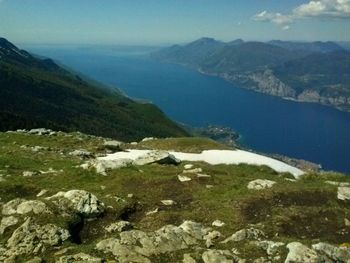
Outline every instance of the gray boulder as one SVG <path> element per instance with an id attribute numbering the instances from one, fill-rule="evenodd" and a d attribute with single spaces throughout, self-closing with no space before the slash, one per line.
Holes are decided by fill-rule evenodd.
<path id="1" fill-rule="evenodd" d="M 95 168 L 96 172 L 99 174 L 103 175 L 107 175 L 107 171 L 109 171 L 115 169 L 119 169 L 125 167 L 127 167 L 133 164 L 133 160 L 125 158 L 121 159 L 111 160 L 103 160 L 97 159 L 90 162 L 81 166 L 84 168 L 88 168 L 91 167 Z"/>
<path id="2" fill-rule="evenodd" d="M 28 254 L 38 254 L 44 251 L 48 247 L 56 246 L 60 245 L 70 237 L 69 231 L 51 224 L 44 225 L 42 226 L 35 224 L 31 218 L 28 218 L 21 226 L 16 229 L 6 243 L 7 251 L 5 252 L 5 256 L 10 257 L 10 256 Z"/>
<path id="3" fill-rule="evenodd" d="M 105 141 L 103 144 L 103 148 L 111 152 L 115 152 L 122 151 L 121 145 L 122 147 L 123 143 L 119 141 L 111 140 L 113 141 Z"/>
<path id="4" fill-rule="evenodd" d="M 38 214 L 47 213 L 45 214 L 50 214 L 51 212 L 47 206 L 46 205 L 46 204 L 41 201 L 37 200 L 27 200 L 29 201 L 22 199 L 14 199 L 3 205 L 2 214 L 5 215 L 21 214 L 22 215 L 30 213 Z"/>
<path id="5" fill-rule="evenodd" d="M 138 230 L 125 231 L 120 233 L 120 238 L 111 238 L 100 241 L 96 246 L 97 249 L 106 253 L 111 253 L 121 262 L 150 262 L 149 257 L 154 255 L 158 255 L 171 252 L 187 249 L 191 246 L 196 245 L 201 241 L 204 241 L 204 237 L 210 232 L 210 228 L 204 228 L 201 224 L 190 221 L 186 221 L 179 226 L 167 225 L 153 232 L 148 232 L 148 233 Z"/>
<path id="6" fill-rule="evenodd" d="M 301 243 L 297 242 L 293 242 L 286 245 L 289 250 L 289 252 L 285 261 L 285 263 L 306 263 L 304 262 L 313 263 L 320 263 L 324 262 L 322 258 L 313 250 L 309 248 Z"/>
<path id="7" fill-rule="evenodd" d="M 335 262 L 344 263 L 350 262 L 350 248 L 346 247 L 339 247 L 331 245 L 327 243 L 321 243 L 323 242 L 316 244 L 312 245 L 312 248 L 321 254 L 326 256 Z"/>
<path id="8" fill-rule="evenodd" d="M 151 151 L 146 154 L 138 158 L 133 162 L 135 166 L 136 165 L 143 165 L 155 163 L 162 164 L 172 164 L 177 165 L 182 162 L 176 158 L 172 155 L 165 151 Z"/>
<path id="9" fill-rule="evenodd" d="M 87 218 L 95 217 L 98 216 L 104 212 L 105 208 L 104 204 L 94 195 L 86 191 L 82 190 L 71 190 L 67 192 L 59 192 L 53 196 L 46 198 L 48 200 L 53 200 L 55 204 L 60 206 L 62 209 L 68 208 L 72 209 L 76 213 L 80 214 Z"/>

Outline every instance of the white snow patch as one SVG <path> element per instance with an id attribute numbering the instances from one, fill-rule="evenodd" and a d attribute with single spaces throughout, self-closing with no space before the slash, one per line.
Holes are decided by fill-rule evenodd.
<path id="1" fill-rule="evenodd" d="M 278 172 L 288 172 L 297 177 L 305 173 L 301 170 L 278 160 L 258 154 L 242 150 L 207 150 L 200 153 L 194 153 L 172 152 L 168 152 L 173 155 L 178 159 L 182 161 L 188 161 L 192 162 L 197 161 L 202 161 L 213 165 L 224 164 L 240 164 L 261 165 L 265 165 L 273 169 Z M 102 157 L 97 158 L 101 160 L 131 159 L 135 160 L 140 157 L 149 153 L 151 150 L 128 150 L 124 152 L 119 152 Z"/>

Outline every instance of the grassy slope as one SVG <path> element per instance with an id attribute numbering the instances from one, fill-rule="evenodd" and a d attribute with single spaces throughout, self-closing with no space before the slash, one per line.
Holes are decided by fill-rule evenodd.
<path id="1" fill-rule="evenodd" d="M 209 226 L 216 218 L 223 221 L 227 224 L 219 230 L 226 238 L 235 231 L 252 224 L 260 223 L 270 239 L 285 242 L 299 240 L 307 244 L 317 240 L 326 241 L 336 244 L 348 242 L 350 229 L 344 225 L 344 218 L 350 218 L 350 210 L 348 204 L 336 199 L 336 187 L 325 183 L 325 180 L 345 181 L 350 182 L 350 177 L 334 174 L 311 174 L 294 183 L 284 179 L 292 176 L 288 174 L 279 174 L 267 167 L 258 167 L 246 165 L 221 165 L 213 166 L 203 163 L 196 163 L 195 167 L 201 167 L 206 174 L 212 175 L 212 177 L 199 179 L 194 176 L 192 182 L 180 183 L 176 177 L 183 171 L 184 163 L 179 166 L 150 165 L 141 167 L 130 167 L 112 171 L 106 176 L 101 176 L 92 171 L 88 171 L 75 167 L 83 162 L 80 158 L 73 158 L 67 154 L 74 149 L 86 149 L 96 153 L 101 152 L 102 139 L 79 134 L 60 134 L 54 137 L 18 134 L 0 133 L 0 174 L 4 175 L 5 181 L 0 183 L 0 199 L 4 202 L 20 197 L 28 199 L 36 199 L 36 194 L 43 189 L 49 189 L 48 196 L 62 190 L 83 189 L 93 193 L 108 206 L 112 206 L 103 217 L 86 225 L 81 235 L 83 244 L 79 245 L 67 243 L 64 246 L 73 246 L 72 251 L 85 251 L 95 255 L 93 248 L 97 241 L 105 237 L 103 227 L 121 217 L 126 208 L 133 208 L 127 218 L 138 228 L 144 231 L 155 230 L 167 224 L 180 224 L 184 220 L 194 220 Z M 204 139 L 185 139 L 158 140 L 141 144 L 139 148 L 149 147 L 166 148 L 196 152 L 209 147 L 219 149 L 226 148 Z M 247 182 L 258 178 L 275 180 L 277 183 L 272 189 L 261 191 L 246 190 Z M 248 244 L 240 243 L 233 245 L 243 251 L 242 258 L 258 257 L 261 251 L 250 250 Z M 39 222 L 51 222 L 67 227 L 68 219 L 61 219 L 58 215 L 37 218 Z M 21 177 L 22 171 L 45 171 L 50 168 L 60 171 L 55 174 L 46 174 L 29 177 Z M 172 199 L 178 203 L 171 207 L 162 206 L 159 200 Z M 50 148 L 35 153 L 31 150 L 31 146 L 42 146 Z M 145 216 L 145 212 L 155 209 L 157 207 L 161 208 L 159 212 L 150 216 Z M 0 245 L 10 235 L 8 230 L 0 240 Z M 51 255 L 56 251 L 48 250 L 45 257 L 50 261 Z M 126 200 L 117 202 L 116 195 Z M 134 194 L 133 198 L 126 197 L 130 193 Z M 205 185 L 214 185 L 209 190 Z M 25 144 L 28 148 L 20 147 Z M 225 248 L 225 244 L 218 247 Z"/>

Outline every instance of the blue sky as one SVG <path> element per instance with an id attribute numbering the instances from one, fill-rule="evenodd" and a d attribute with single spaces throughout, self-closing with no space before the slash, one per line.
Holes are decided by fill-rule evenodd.
<path id="1" fill-rule="evenodd" d="M 198 0 L 49 0 L 0 0 L 0 36 L 5 37 L 16 43 L 29 44 L 118 44 L 153 45 L 188 42 L 204 36 L 211 37 L 225 41 L 241 38 L 248 40 L 268 40 L 273 39 L 296 40 L 341 40 L 350 41 L 350 0 Z"/>

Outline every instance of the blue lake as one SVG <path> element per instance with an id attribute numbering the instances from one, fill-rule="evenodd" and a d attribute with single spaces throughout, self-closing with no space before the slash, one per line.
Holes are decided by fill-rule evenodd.
<path id="1" fill-rule="evenodd" d="M 350 174 L 350 114 L 320 105 L 307 103 L 299 103 L 257 93 L 237 87 L 219 78 L 204 75 L 181 66 L 153 61 L 140 53 L 108 51 L 97 51 L 93 49 L 71 49 L 39 48 L 27 47 L 33 52 L 59 60 L 66 65 L 92 78 L 107 84 L 118 87 L 131 97 L 143 98 L 152 101 L 174 120 L 195 126 L 204 126 L 210 124 L 215 124 L 230 127 L 242 135 L 241 143 L 247 147 L 262 152 L 283 154 L 291 157 L 309 160 L 322 165 L 324 169 L 345 172 Z"/>

